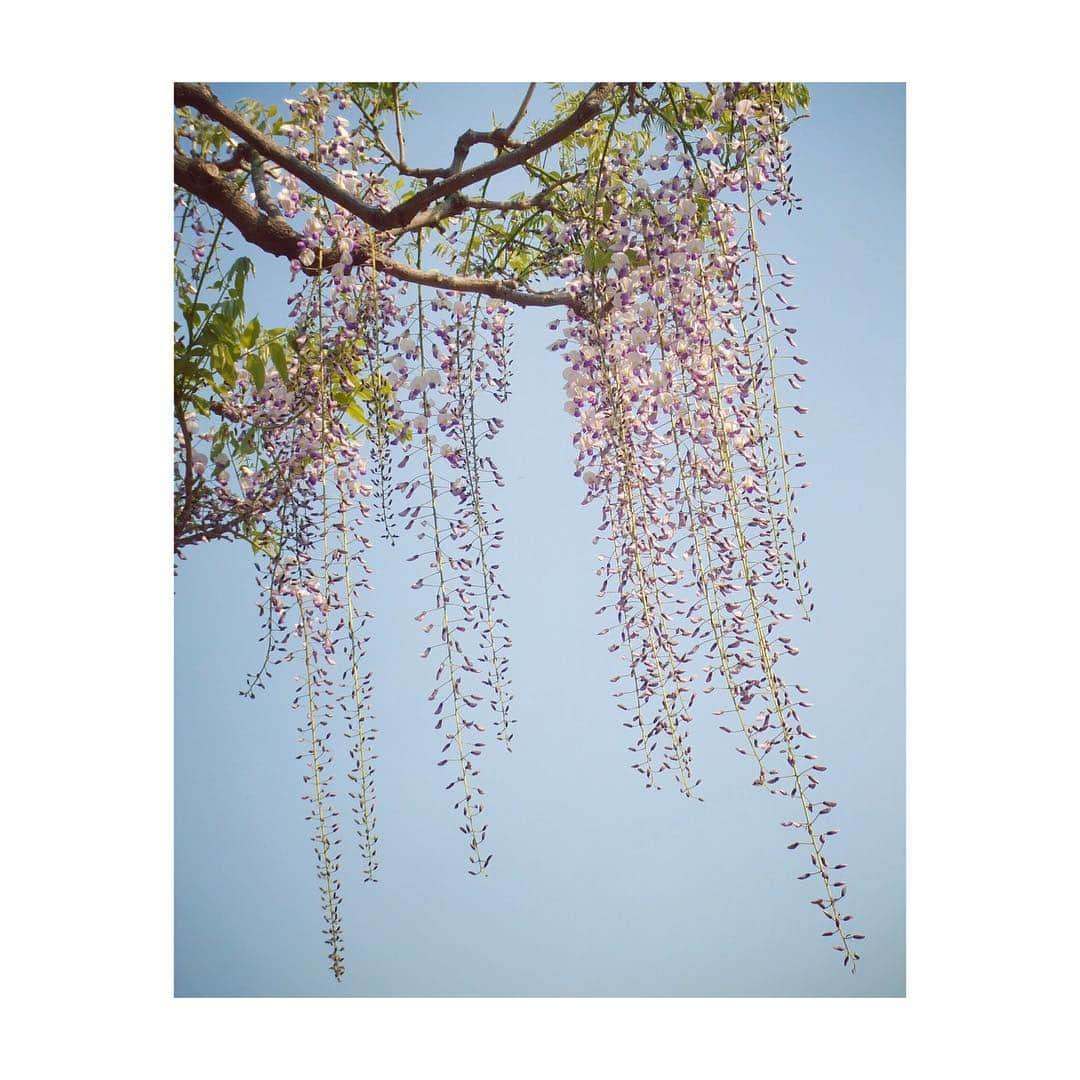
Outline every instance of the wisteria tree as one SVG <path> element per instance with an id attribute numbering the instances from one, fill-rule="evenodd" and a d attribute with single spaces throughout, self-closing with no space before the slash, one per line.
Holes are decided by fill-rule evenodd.
<path id="1" fill-rule="evenodd" d="M 493 451 L 511 384 L 511 326 L 516 308 L 548 307 L 553 350 L 561 353 L 583 502 L 597 507 L 602 626 L 622 665 L 612 712 L 629 730 L 643 784 L 699 799 L 690 732 L 694 718 L 713 717 L 735 738 L 746 780 L 783 801 L 783 825 L 826 922 L 822 932 L 852 971 L 861 937 L 844 911 L 844 864 L 825 854 L 835 804 L 820 792 L 825 766 L 809 748 L 795 630 L 814 611 L 798 519 L 800 389 L 806 376 L 792 320 L 793 261 L 765 241 L 770 214 L 798 210 L 787 131 L 809 104 L 804 86 L 784 83 L 599 83 L 581 91 L 552 86 L 553 119 L 531 123 L 535 84 L 500 126 L 461 132 L 441 163 L 412 161 L 406 143 L 409 83 L 318 84 L 296 91 L 287 115 L 254 100 L 229 109 L 205 85 L 176 84 L 175 552 L 216 539 L 247 542 L 259 566 L 265 653 L 245 692 L 255 695 L 279 663 L 295 669 L 304 776 L 332 973 L 344 974 L 341 876 L 350 873 L 334 786 L 349 792 L 359 852 L 357 876 L 374 883 L 378 870 L 372 674 L 366 665 L 368 548 L 395 543 L 417 569 L 418 618 L 430 639 L 433 720 L 470 875 L 485 876 L 491 861 L 479 764 L 489 732 L 509 750 L 515 736 L 505 599 L 495 559 L 504 535 L 492 491 L 503 484 Z M 245 283 L 262 255 L 289 259 L 295 284 L 288 327 L 267 329 L 245 314 Z M 350 766 L 339 783 L 330 775 L 331 748 L 345 746 Z M 511 177 L 521 190 L 507 198 L 489 197 L 491 181 Z"/>

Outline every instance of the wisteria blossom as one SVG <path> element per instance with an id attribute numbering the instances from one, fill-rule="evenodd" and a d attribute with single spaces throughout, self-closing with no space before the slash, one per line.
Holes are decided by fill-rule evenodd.
<path id="1" fill-rule="evenodd" d="M 510 124 L 459 136 L 449 166 L 421 168 L 408 164 L 400 84 L 319 85 L 287 101 L 288 117 L 240 117 L 202 88 L 181 84 L 187 154 L 178 159 L 178 302 L 188 322 L 177 371 L 200 371 L 200 298 L 227 223 L 263 249 L 289 259 L 295 285 L 288 334 L 267 339 L 250 323 L 239 337 L 241 367 L 228 348 L 210 347 L 213 393 L 177 392 L 177 547 L 220 537 L 246 537 L 259 551 L 267 659 L 247 687 L 251 693 L 283 662 L 294 673 L 303 771 L 332 973 L 343 972 L 340 788 L 351 795 L 364 881 L 376 881 L 374 682 L 364 663 L 371 575 L 363 554 L 377 537 L 415 566 L 416 617 L 431 670 L 432 756 L 457 816 L 471 875 L 484 877 L 492 861 L 479 763 L 492 740 L 510 749 L 516 733 L 499 554 L 504 538 L 494 446 L 510 391 L 512 310 L 522 306 L 554 307 L 552 350 L 560 359 L 583 503 L 596 514 L 601 634 L 622 668 L 613 693 L 644 786 L 702 799 L 693 730 L 711 721 L 736 737 L 750 782 L 784 801 L 790 849 L 806 860 L 830 941 L 853 971 L 862 935 L 850 928 L 842 864 L 825 854 L 835 804 L 820 793 L 825 766 L 810 748 L 808 691 L 798 683 L 796 627 L 814 611 L 796 499 L 806 484 L 795 426 L 808 363 L 797 344 L 794 261 L 763 243 L 771 213 L 797 211 L 787 130 L 802 93 L 790 84 L 706 84 L 705 91 L 673 90 L 674 84 L 603 84 L 564 97 L 550 126 L 518 137 L 533 88 Z M 503 201 L 487 198 L 489 177 L 527 163 L 538 191 Z M 466 164 L 477 143 L 493 148 L 486 165 Z M 350 764 L 343 778 L 331 772 L 343 744 Z M 561 154 L 557 171 L 537 163 L 555 145 Z M 251 180 L 229 186 L 231 169 Z"/>

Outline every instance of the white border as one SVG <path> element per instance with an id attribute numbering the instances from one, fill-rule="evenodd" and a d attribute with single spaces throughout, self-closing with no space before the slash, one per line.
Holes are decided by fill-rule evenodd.
<path id="1" fill-rule="evenodd" d="M 1075 378 L 1066 383 L 1064 356 L 1073 351 L 1068 270 L 1072 175 L 1068 165 L 1074 97 L 1046 77 L 1065 68 L 1068 37 L 1045 2 L 1025 4 L 1023 25 L 998 22 L 989 10 L 829 4 L 631 6 L 424 4 L 368 9 L 263 3 L 253 6 L 189 3 L 157 13 L 136 4 L 38 5 L 11 18 L 6 86 L 5 453 L 9 735 L 5 774 L 5 1012 L 12 1076 L 66 1076 L 91 1067 L 117 1077 L 291 1076 L 339 1067 L 374 1076 L 643 1076 L 688 1071 L 907 1076 L 923 1065 L 934 1075 L 1043 1075 L 1065 1051 L 1071 917 L 1061 874 L 1072 853 L 1059 838 L 1072 764 L 1071 553 L 1054 555 L 1072 499 L 1052 474 L 1069 457 Z M 160 362 L 169 307 L 168 251 L 160 241 L 171 188 L 163 147 L 174 78 L 280 79 L 332 68 L 327 74 L 496 81 L 537 77 L 797 78 L 806 81 L 909 81 L 909 497 L 910 1000 L 173 1001 L 171 997 L 171 583 L 167 533 L 168 381 Z"/>

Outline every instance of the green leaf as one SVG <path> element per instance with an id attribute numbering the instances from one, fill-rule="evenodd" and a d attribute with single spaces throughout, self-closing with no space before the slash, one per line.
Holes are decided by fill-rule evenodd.
<path id="1" fill-rule="evenodd" d="M 241 334 L 239 339 L 239 343 L 242 349 L 247 350 L 252 349 L 257 341 L 261 331 L 261 328 L 257 316 L 245 328 Z"/>
<path id="2" fill-rule="evenodd" d="M 283 381 L 288 379 L 288 367 L 286 353 L 284 347 L 279 339 L 272 339 L 269 346 L 271 361 Z"/>
<path id="3" fill-rule="evenodd" d="M 222 427 L 216 434 L 213 440 L 209 454 L 211 461 L 223 452 L 225 444 L 226 433 L 226 428 Z"/>
<path id="4" fill-rule="evenodd" d="M 584 261 L 585 269 L 589 272 L 599 272 L 605 270 L 611 262 L 612 252 L 597 247 L 590 243 L 586 248 L 584 255 Z"/>
<path id="5" fill-rule="evenodd" d="M 262 390 L 265 382 L 265 361 L 260 351 L 253 351 L 248 354 L 246 362 L 246 367 L 252 377 L 256 390 Z"/>
<path id="6" fill-rule="evenodd" d="M 191 379 L 196 379 L 200 373 L 199 365 L 194 361 L 186 357 L 178 357 L 175 361 L 174 366 L 176 374 L 184 378 Z"/>

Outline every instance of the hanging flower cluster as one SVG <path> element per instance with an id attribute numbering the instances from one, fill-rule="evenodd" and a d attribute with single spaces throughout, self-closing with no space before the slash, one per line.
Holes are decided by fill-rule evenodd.
<path id="1" fill-rule="evenodd" d="M 806 689 L 790 680 L 791 622 L 813 610 L 797 519 L 798 470 L 804 466 L 783 416 L 807 411 L 797 401 L 804 377 L 789 313 L 794 259 L 763 253 L 757 237 L 773 208 L 794 209 L 784 108 L 769 87 L 728 86 L 714 94 L 705 119 L 683 125 L 655 153 L 643 154 L 633 132 L 617 131 L 619 110 L 588 127 L 558 186 L 562 210 L 543 226 L 549 273 L 565 284 L 565 315 L 550 324 L 561 354 L 584 504 L 598 504 L 603 633 L 624 666 L 614 695 L 633 739 L 634 766 L 651 789 L 671 778 L 685 797 L 700 799 L 690 737 L 698 702 L 719 690 L 728 701 L 714 713 L 754 764 L 754 784 L 793 803 L 791 848 L 806 854 L 834 946 L 853 969 L 858 958 L 838 863 L 825 859 L 833 803 L 817 794 L 824 766 L 808 748 Z M 185 536 L 212 538 L 258 524 L 266 656 L 245 692 L 253 693 L 282 661 L 298 668 L 294 706 L 305 717 L 299 731 L 331 971 L 343 975 L 339 815 L 332 767 L 335 732 L 349 748 L 348 786 L 367 882 L 377 869 L 371 678 L 364 665 L 369 534 L 412 545 L 425 656 L 434 664 L 430 702 L 472 875 L 484 875 L 490 863 L 478 767 L 488 729 L 509 749 L 513 738 L 508 652 L 512 642 L 499 605 L 508 597 L 497 579 L 503 520 L 489 493 L 504 484 L 490 450 L 510 388 L 509 305 L 488 295 L 408 283 L 385 269 L 401 234 L 389 237 L 327 199 L 313 196 L 293 173 L 252 156 L 250 198 L 266 220 L 297 220 L 293 278 L 307 281 L 290 300 L 296 332 L 273 369 L 229 378 L 210 415 L 178 412 L 176 476 Z M 380 162 L 395 160 L 377 134 L 350 126 L 346 92 L 311 89 L 289 103 L 292 114 L 280 130 L 297 162 L 331 172 L 338 189 L 386 211 L 395 199 Z M 207 259 L 207 225 L 185 211 L 176 242 L 190 229 L 192 263 Z M 444 240 L 470 264 L 480 211 L 471 230 L 461 222 Z M 417 230 L 413 281 L 429 254 Z"/>
<path id="2" fill-rule="evenodd" d="M 344 972 L 340 884 L 340 832 L 333 768 L 333 733 L 341 720 L 351 763 L 348 780 L 366 880 L 373 881 L 378 867 L 372 744 L 375 736 L 371 700 L 371 674 L 364 669 L 365 624 L 372 615 L 361 606 L 370 573 L 362 555 L 370 546 L 367 531 L 372 490 L 367 480 L 368 461 L 359 442 L 346 429 L 328 393 L 333 374 L 324 348 L 302 353 L 291 372 L 289 398 L 303 410 L 290 426 L 292 460 L 303 463 L 288 496 L 277 505 L 269 528 L 276 541 L 266 553 L 260 578 L 265 597 L 259 609 L 266 622 L 266 655 L 262 668 L 250 680 L 247 693 L 262 685 L 274 666 L 283 662 L 300 669 L 292 706 L 304 716 L 298 731 L 308 801 L 331 968 L 338 979 Z"/>
<path id="3" fill-rule="evenodd" d="M 794 471 L 805 463 L 783 445 L 782 409 L 806 410 L 790 397 L 803 385 L 793 328 L 782 324 L 794 308 L 780 291 L 794 283 L 784 256 L 780 273 L 760 249 L 756 233 L 771 205 L 798 205 L 791 191 L 782 112 L 764 99 L 735 99 L 731 91 L 713 100 L 713 127 L 693 145 L 671 136 L 661 154 L 645 160 L 617 147 L 600 175 L 588 180 L 580 224 L 551 236 L 552 243 L 577 246 L 585 255 L 567 257 L 560 268 L 571 292 L 589 298 L 588 314 L 571 311 L 551 328 L 561 330 L 568 410 L 578 422 L 574 440 L 587 503 L 598 502 L 607 554 L 599 571 L 605 612 L 625 667 L 617 697 L 634 736 L 635 766 L 651 788 L 669 771 L 685 796 L 696 796 L 689 733 L 697 692 L 728 691 L 723 730 L 742 733 L 740 752 L 754 759 L 756 785 L 794 800 L 797 820 L 783 822 L 799 837 L 787 846 L 804 851 L 823 895 L 813 900 L 826 917 L 845 965 L 855 963 L 857 939 L 839 905 L 847 890 L 823 849 L 836 830 L 823 827 L 836 805 L 816 793 L 825 767 L 805 744 L 813 738 L 803 723 L 807 691 L 784 675 L 785 661 L 799 653 L 789 633 L 794 616 L 812 610 L 796 519 Z"/>
<path id="4" fill-rule="evenodd" d="M 352 764 L 348 777 L 367 881 L 377 871 L 370 676 L 363 668 L 364 623 L 359 591 L 368 587 L 368 525 L 376 525 L 388 540 L 417 540 L 410 562 L 422 559 L 427 571 L 415 584 L 429 596 L 418 619 L 435 638 L 423 651 L 436 662 L 431 698 L 443 756 L 438 765 L 449 766 L 473 874 L 484 874 L 489 863 L 477 764 L 486 728 L 476 711 L 485 700 L 492 710 L 494 734 L 509 748 L 512 738 L 507 652 L 511 637 L 496 605 L 507 596 L 496 576 L 503 521 L 485 489 L 504 484 L 488 448 L 503 423 L 493 411 L 509 397 L 509 308 L 491 299 L 409 290 L 379 272 L 376 261 L 380 239 L 343 213 L 323 205 L 303 207 L 297 183 L 268 165 L 263 173 L 262 208 L 290 219 L 303 211 L 304 246 L 292 269 L 330 264 L 289 300 L 297 331 L 286 377 L 269 370 L 257 391 L 244 373 L 216 405 L 213 429 L 199 434 L 199 417 L 189 413 L 178 437 L 178 455 L 192 438 L 216 447 L 237 446 L 250 431 L 237 480 L 224 451 L 215 457 L 215 497 L 199 499 L 196 532 L 215 536 L 215 524 L 241 512 L 261 523 L 266 539 L 261 574 L 266 655 L 245 692 L 253 695 L 281 662 L 299 667 L 294 705 L 306 718 L 299 730 L 331 969 L 337 979 L 343 974 L 339 830 L 332 748 L 341 721 Z M 298 157 L 334 160 L 340 183 L 373 199 L 390 200 L 378 174 L 358 171 L 367 163 L 364 140 L 349 137 L 344 119 L 337 118 L 331 143 L 319 141 L 328 113 L 326 96 L 309 92 L 296 103 L 286 132 Z M 201 475 L 211 458 L 194 449 L 195 475 Z"/>
<path id="5" fill-rule="evenodd" d="M 458 796 L 454 806 L 463 816 L 472 874 L 484 873 L 492 857 L 482 850 L 487 826 L 477 822 L 483 807 L 476 763 L 484 746 L 485 727 L 473 713 L 486 700 L 495 714 L 496 734 L 509 747 L 512 738 L 506 652 L 510 644 L 505 622 L 496 613 L 496 602 L 506 596 L 496 578 L 497 565 L 491 561 L 503 538 L 497 507 L 484 499 L 482 485 L 504 483 L 484 444 L 497 434 L 501 421 L 476 411 L 484 393 L 505 401 L 507 352 L 505 308 L 489 302 L 465 301 L 437 293 L 429 305 L 417 299 L 415 329 L 399 341 L 407 360 L 415 361 L 416 373 L 399 387 L 399 395 L 411 407 L 408 423 L 414 438 L 405 448 L 400 465 L 406 476 L 395 487 L 405 505 L 400 514 L 425 547 L 410 559 L 422 561 L 425 572 L 412 586 L 427 593 L 430 605 L 416 617 L 435 638 L 422 654 L 436 661 L 435 686 L 428 698 L 435 703 L 436 728 L 444 739 L 439 767 L 451 767 L 452 777 L 446 786 Z"/>
<path id="6" fill-rule="evenodd" d="M 192 535 L 206 541 L 236 529 L 245 521 L 263 521 L 300 482 L 309 470 L 312 455 L 322 452 L 318 442 L 309 435 L 310 404 L 273 370 L 257 391 L 248 375 L 241 375 L 216 404 L 209 423 L 193 409 L 185 413 L 174 437 L 176 495 L 183 502 L 185 485 L 199 486 L 199 497 L 187 499 L 192 510 L 183 523 L 178 542 Z M 246 441 L 250 448 L 243 460 L 254 459 L 256 465 L 236 464 L 232 449 Z M 297 436 L 307 428 L 307 436 Z"/>

